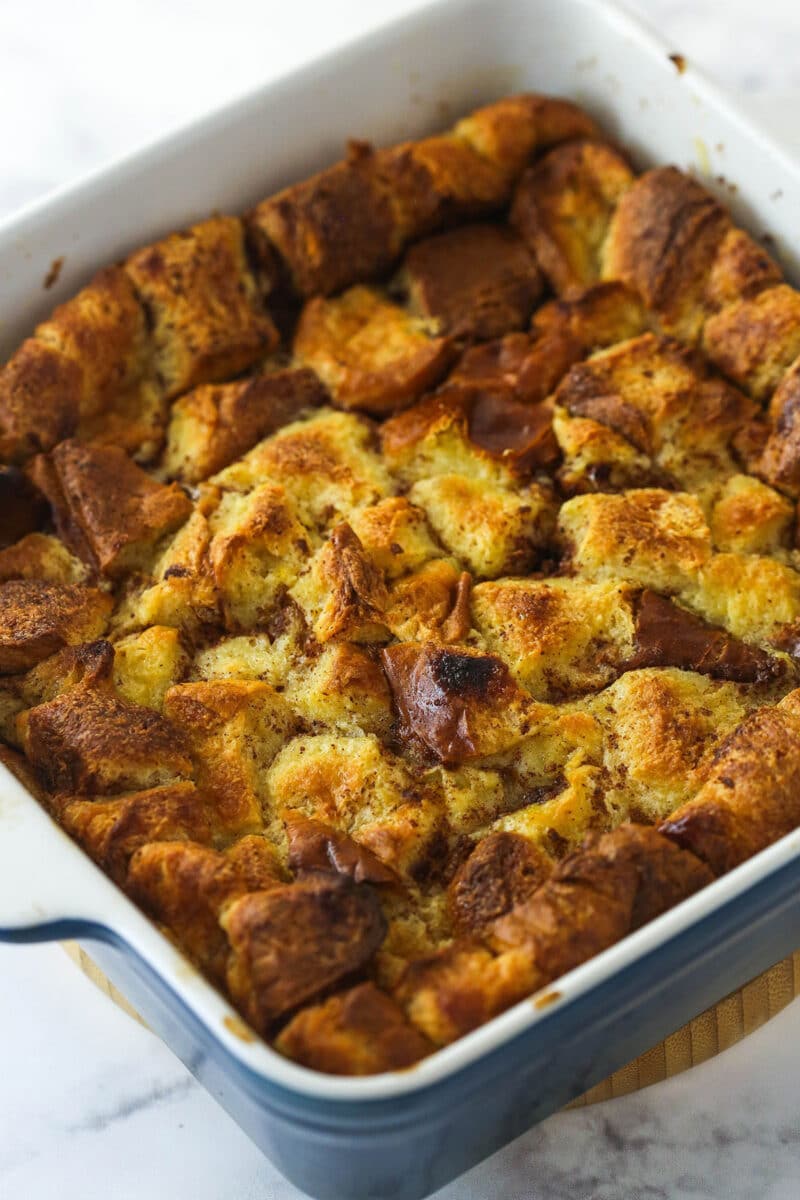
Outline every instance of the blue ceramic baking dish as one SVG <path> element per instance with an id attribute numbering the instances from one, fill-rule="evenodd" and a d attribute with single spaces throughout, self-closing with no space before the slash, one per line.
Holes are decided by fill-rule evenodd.
<path id="1" fill-rule="evenodd" d="M 800 830 L 548 988 L 408 1071 L 357 1080 L 324 1076 L 284 1060 L 247 1030 L 230 1006 L 59 829 L 10 773 L 0 766 L 0 938 L 15 942 L 76 937 L 153 1028 L 286 1176 L 317 1200 L 414 1200 L 426 1196 L 576 1096 L 800 944 Z M 786 269 L 797 278 L 800 241 L 800 169 L 691 67 L 677 72 L 666 47 L 619 10 L 596 0 L 443 0 L 349 45 L 28 210 L 0 227 L 0 355 L 14 346 L 55 302 L 74 292 L 96 268 L 138 245 L 217 210 L 236 210 L 336 159 L 351 134 L 385 142 L 426 133 L 461 113 L 512 91 L 530 89 L 568 96 L 587 106 L 642 164 L 671 161 L 694 170 L 723 193 L 742 223 L 771 236 Z M 54 258 L 66 257 L 58 285 L 45 295 L 40 284 Z"/>

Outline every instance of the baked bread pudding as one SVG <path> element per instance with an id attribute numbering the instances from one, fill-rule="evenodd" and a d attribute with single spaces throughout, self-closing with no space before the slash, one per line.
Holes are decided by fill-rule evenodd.
<path id="1" fill-rule="evenodd" d="M 480 109 L 439 135 L 383 149 L 352 141 L 342 162 L 236 216 L 216 215 L 110 265 L 32 332 L 0 374 L 0 755 L 63 827 L 281 1054 L 318 1071 L 357 1075 L 407 1067 L 561 976 L 800 825 L 800 570 L 796 510 L 800 487 L 800 298 L 768 254 L 696 180 L 670 166 L 639 173 L 585 112 L 562 100 L 523 94 Z"/>

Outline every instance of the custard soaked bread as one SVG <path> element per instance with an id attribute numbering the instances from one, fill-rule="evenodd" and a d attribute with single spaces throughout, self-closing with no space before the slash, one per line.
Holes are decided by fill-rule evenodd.
<path id="1" fill-rule="evenodd" d="M 642 174 L 569 102 L 525 94 L 482 108 L 443 133 L 384 149 L 353 141 L 343 161 L 233 217 L 217 215 L 128 255 L 42 322 L 0 372 L 0 755 L 46 803 L 54 817 L 281 1053 L 315 1070 L 356 1075 L 405 1068 L 583 962 L 800 825 L 800 574 L 796 506 L 800 488 L 800 299 L 769 256 L 702 185 L 670 166 Z"/>

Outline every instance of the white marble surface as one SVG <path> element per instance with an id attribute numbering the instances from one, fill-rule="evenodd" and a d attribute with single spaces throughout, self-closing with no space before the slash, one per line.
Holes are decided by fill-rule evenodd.
<path id="1" fill-rule="evenodd" d="M 0 948 L 0 1197 L 4 1200 L 183 1200 L 297 1200 L 298 1192 L 281 1180 L 241 1132 L 155 1038 L 117 1010 L 81 976 L 58 947 Z M 118 0 L 113 4 L 40 0 L 35 6 L 7 0 L 0 4 L 0 147 L 0 218 L 41 194 L 367 26 L 384 13 L 411 8 L 407 0 L 340 0 L 335 4 L 276 4 L 269 0 L 170 0 Z M 767 1027 L 712 1062 L 638 1095 L 553 1118 L 442 1192 L 440 1200 L 795 1200 L 800 1193 L 800 1007 L 797 1001 Z M 800 133 L 795 116 L 800 106 L 800 3 L 787 0 L 643 0 L 637 6 L 675 47 L 737 91 L 800 153 Z"/>

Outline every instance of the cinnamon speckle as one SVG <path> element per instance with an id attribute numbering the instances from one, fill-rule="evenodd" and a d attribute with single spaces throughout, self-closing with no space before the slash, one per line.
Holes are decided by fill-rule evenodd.
<path id="1" fill-rule="evenodd" d="M 52 261 L 49 269 L 43 280 L 43 286 L 45 290 L 48 290 L 56 284 L 60 276 L 65 260 L 65 256 L 59 256 Z"/>

